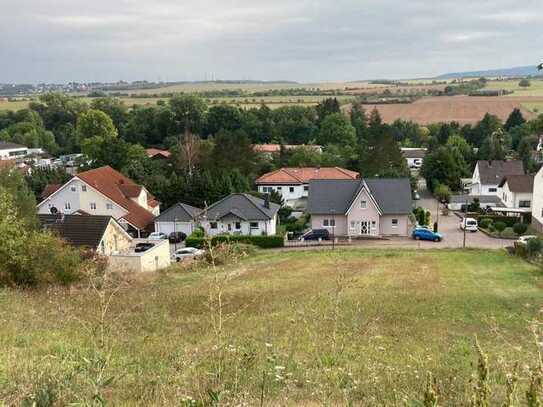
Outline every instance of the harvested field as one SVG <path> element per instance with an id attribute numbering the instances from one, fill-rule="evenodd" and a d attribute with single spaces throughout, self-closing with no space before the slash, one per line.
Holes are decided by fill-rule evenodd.
<path id="1" fill-rule="evenodd" d="M 486 113 L 497 115 L 501 120 L 505 121 L 514 108 L 519 108 L 526 119 L 533 119 L 536 115 L 525 107 L 524 103 L 532 103 L 543 102 L 543 98 L 539 97 L 481 97 L 456 96 L 452 97 L 433 97 L 423 98 L 411 104 L 365 105 L 367 112 L 377 108 L 386 123 L 390 123 L 398 119 L 408 120 L 423 124 L 457 121 L 461 124 L 473 124 L 481 120 Z"/>

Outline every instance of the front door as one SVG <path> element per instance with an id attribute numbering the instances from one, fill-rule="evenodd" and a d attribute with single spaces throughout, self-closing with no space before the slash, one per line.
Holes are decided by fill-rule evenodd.
<path id="1" fill-rule="evenodd" d="M 361 235 L 369 235 L 371 232 L 371 222 L 367 221 L 361 221 Z"/>

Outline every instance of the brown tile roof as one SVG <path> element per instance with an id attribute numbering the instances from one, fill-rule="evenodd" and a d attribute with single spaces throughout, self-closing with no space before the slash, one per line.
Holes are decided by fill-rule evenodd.
<path id="1" fill-rule="evenodd" d="M 499 184 L 504 177 L 511 175 L 523 175 L 524 173 L 523 165 L 522 161 L 514 160 L 509 161 L 497 160 L 485 161 L 487 160 L 481 160 L 477 162 L 479 169 L 480 179 L 482 184 L 494 185 Z"/>
<path id="2" fill-rule="evenodd" d="M 60 184 L 50 184 L 46 185 L 42 193 L 41 194 L 41 198 L 44 199 L 45 199 L 55 192 L 59 189 L 60 189 L 62 185 Z"/>
<path id="3" fill-rule="evenodd" d="M 534 176 L 530 175 L 510 175 L 505 177 L 504 177 L 499 186 L 502 187 L 507 183 L 508 187 L 511 192 L 520 193 L 532 193 L 533 191 L 534 180 Z"/>
<path id="4" fill-rule="evenodd" d="M 149 149 L 145 149 L 145 151 L 148 157 L 151 158 L 156 157 L 154 156 L 160 155 L 166 158 L 168 158 L 172 155 L 171 154 L 168 150 L 164 150 L 153 148 L 147 148 Z"/>
<path id="5" fill-rule="evenodd" d="M 76 176 L 91 186 L 128 211 L 128 214 L 124 216 L 124 219 L 134 226 L 140 229 L 145 229 L 154 219 L 154 215 L 150 212 L 136 203 L 132 199 L 136 190 L 141 191 L 142 187 L 109 166 L 102 167 L 80 173 Z M 148 201 L 155 201 L 155 197 L 148 193 Z"/>
<path id="6" fill-rule="evenodd" d="M 283 168 L 263 175 L 256 180 L 256 184 L 303 184 L 307 183 L 311 180 L 322 180 L 327 179 L 331 180 L 354 179 L 360 178 L 360 173 L 337 167 L 324 167 L 320 168 L 314 167 L 303 167 L 301 168 Z"/>

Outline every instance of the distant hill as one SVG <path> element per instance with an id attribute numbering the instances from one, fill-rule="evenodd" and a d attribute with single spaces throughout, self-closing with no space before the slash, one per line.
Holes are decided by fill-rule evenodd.
<path id="1" fill-rule="evenodd" d="M 542 72 L 537 70 L 537 68 L 534 64 L 533 66 L 525 66 L 501 69 L 496 69 L 476 71 L 456 72 L 452 73 L 448 73 L 435 77 L 435 79 L 452 79 L 472 77 L 514 77 L 537 76 L 543 76 Z"/>

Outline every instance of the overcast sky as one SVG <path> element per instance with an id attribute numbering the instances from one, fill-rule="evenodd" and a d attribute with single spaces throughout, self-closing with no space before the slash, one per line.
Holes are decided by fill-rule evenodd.
<path id="1" fill-rule="evenodd" d="M 405 78 L 431 76 L 452 71 L 498 68 L 535 64 L 543 54 L 543 6 L 539 0 L 267 0 L 0 0 L 0 82 L 42 82 L 141 80 L 161 81 L 216 79 L 285 79 L 305 82 L 383 78 Z"/>

